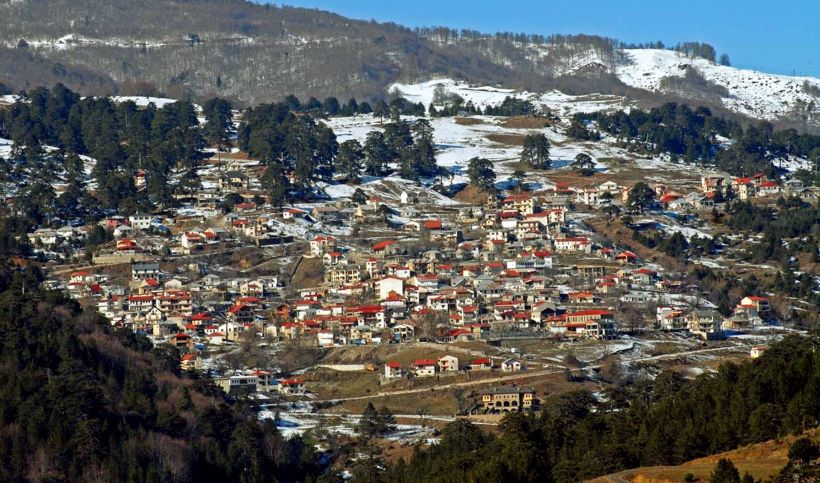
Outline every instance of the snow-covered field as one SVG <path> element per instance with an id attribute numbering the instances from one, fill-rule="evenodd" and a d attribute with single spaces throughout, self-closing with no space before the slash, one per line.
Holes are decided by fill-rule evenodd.
<path id="1" fill-rule="evenodd" d="M 172 104 L 178 101 L 174 99 L 154 97 L 136 96 L 116 96 L 111 98 L 113 102 L 118 103 L 132 101 L 140 107 L 146 107 L 150 104 L 154 104 L 156 108 L 161 108 L 168 104 Z"/>
<path id="2" fill-rule="evenodd" d="M 510 128 L 503 125 L 505 118 L 486 116 L 472 116 L 470 125 L 459 124 L 455 118 L 437 118 L 431 120 L 437 151 L 437 163 L 448 170 L 451 176 L 443 180 L 444 185 L 468 183 L 466 172 L 469 160 L 475 157 L 482 157 L 494 162 L 498 188 L 505 188 L 511 183 L 510 177 L 514 169 L 509 164 L 520 159 L 521 147 L 491 140 L 491 136 L 522 136 L 537 132 L 545 133 L 551 144 L 552 168 L 556 170 L 567 169 L 579 153 L 586 153 L 596 161 L 596 171 L 606 173 L 611 169 L 606 160 L 614 158 L 634 159 L 634 155 L 613 145 L 612 140 L 606 138 L 596 143 L 581 142 L 568 138 L 559 130 L 552 127 L 537 129 Z M 333 129 L 340 143 L 352 139 L 364 143 L 369 132 L 382 129 L 382 121 L 370 115 L 359 115 L 352 117 L 337 117 L 327 120 L 327 125 Z M 643 165 L 658 170 L 660 178 L 666 169 L 682 170 L 681 166 L 658 159 L 642 160 Z M 332 198 L 350 196 L 357 187 L 343 185 L 324 186 L 326 193 Z M 548 174 L 529 172 L 527 182 L 534 187 L 541 188 L 552 184 L 548 179 Z M 369 194 L 379 194 L 383 181 L 365 177 L 359 187 Z M 393 176 L 383 180 L 406 185 L 409 194 L 419 190 L 415 183 Z M 383 193 L 379 195 L 398 197 L 398 193 Z M 428 96 L 418 90 L 419 96 Z M 405 118 L 412 122 L 414 118 Z"/>
<path id="3" fill-rule="evenodd" d="M 257 416 L 261 420 L 275 420 L 278 429 L 283 437 L 302 436 L 305 432 L 318 429 L 335 434 L 353 437 L 357 434 L 355 428 L 359 421 L 359 416 L 335 415 L 324 415 L 310 412 L 304 407 L 295 407 L 278 411 L 279 419 L 276 420 L 277 411 L 273 408 L 260 411 Z M 435 442 L 433 428 L 412 424 L 398 424 L 392 432 L 387 435 L 385 439 L 396 442 L 410 442 L 423 441 L 428 443 Z M 328 424 L 329 419 L 333 420 L 337 424 Z"/>
<path id="4" fill-rule="evenodd" d="M 501 104 L 506 97 L 512 97 L 528 100 L 539 106 L 561 115 L 567 116 L 580 112 L 606 111 L 613 110 L 627 109 L 632 105 L 620 96 L 595 94 L 576 96 L 570 95 L 554 90 L 544 93 L 539 93 L 488 86 L 472 86 L 465 82 L 446 78 L 441 78 L 413 84 L 403 83 L 395 83 L 390 86 L 389 90 L 415 103 L 421 102 L 428 107 L 434 100 L 436 89 L 440 89 L 447 94 L 454 94 L 482 109 Z"/>

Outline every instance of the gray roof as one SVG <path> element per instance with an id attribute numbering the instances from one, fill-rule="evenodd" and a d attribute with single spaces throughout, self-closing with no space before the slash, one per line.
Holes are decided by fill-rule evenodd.
<path id="1" fill-rule="evenodd" d="M 486 391 L 482 392 L 482 394 L 514 394 L 535 393 L 534 388 L 530 387 L 508 386 L 498 386 Z"/>

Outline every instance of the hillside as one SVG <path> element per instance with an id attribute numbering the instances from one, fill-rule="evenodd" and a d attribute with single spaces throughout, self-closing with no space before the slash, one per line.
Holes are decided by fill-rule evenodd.
<path id="1" fill-rule="evenodd" d="M 360 21 L 317 10 L 261 5 L 241 0 L 59 0 L 48 2 L 29 0 L 0 0 L 0 15 L 5 21 L 0 37 L 0 62 L 7 66 L 0 81 L 16 90 L 61 82 L 85 94 L 130 94 L 204 97 L 216 94 L 249 104 L 275 100 L 292 93 L 300 97 L 381 98 L 392 84 L 413 85 L 433 79 L 459 79 L 466 90 L 485 85 L 472 94 L 488 101 L 512 93 L 537 97 L 555 111 L 609 108 L 684 100 L 728 113 L 808 127 L 817 126 L 820 80 L 770 75 L 736 69 L 665 50 L 623 49 L 619 41 L 596 36 L 529 36 L 518 34 L 487 34 L 438 28 L 412 30 L 395 24 Z"/>
<path id="2" fill-rule="evenodd" d="M 594 479 L 589 481 L 593 483 L 622 482 L 627 481 L 639 483 L 677 483 L 684 480 L 685 475 L 692 474 L 701 481 L 707 481 L 717 461 L 723 458 L 731 460 L 738 469 L 741 474 L 748 472 L 757 480 L 762 480 L 775 475 L 787 464 L 789 447 L 796 440 L 798 436 L 789 436 L 784 438 L 751 445 L 718 454 L 689 461 L 677 466 L 661 466 L 633 469 Z M 802 434 L 816 442 L 820 442 L 820 431 L 812 430 Z"/>
<path id="3" fill-rule="evenodd" d="M 37 289 L 42 277 L 37 269 L 15 270 L 0 265 L 0 447 L 4 456 L 0 462 L 0 481 L 146 481 L 163 482 L 272 481 L 306 481 L 316 477 L 320 470 L 313 462 L 313 454 L 298 438 L 285 440 L 271 424 L 259 423 L 248 413 L 228 404 L 222 391 L 210 381 L 180 375 L 178 350 L 170 345 L 155 348 L 147 338 L 126 330 L 116 330 L 98 315 L 57 293 Z"/>
<path id="4" fill-rule="evenodd" d="M 614 69 L 614 74 L 620 82 L 633 88 L 672 98 L 683 98 L 694 104 L 709 105 L 719 110 L 770 121 L 787 120 L 812 124 L 820 121 L 820 112 L 817 108 L 820 91 L 820 80 L 815 78 L 782 76 L 719 65 L 701 58 L 691 58 L 674 51 L 655 49 L 624 49 L 624 61 Z M 568 94 L 557 89 L 535 92 L 490 86 L 480 86 L 445 78 L 416 83 L 395 83 L 390 88 L 414 102 L 421 102 L 427 105 L 433 102 L 437 92 L 457 96 L 482 108 L 499 104 L 508 96 L 529 100 L 558 114 L 570 115 L 577 112 L 612 111 L 646 104 L 649 99 L 633 94 Z M 568 74 L 581 71 L 585 66 L 580 66 Z"/>

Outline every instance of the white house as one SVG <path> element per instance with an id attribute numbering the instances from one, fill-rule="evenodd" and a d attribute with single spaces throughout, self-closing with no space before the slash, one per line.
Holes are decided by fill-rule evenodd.
<path id="1" fill-rule="evenodd" d="M 390 294 L 392 292 L 398 295 L 404 295 L 404 281 L 400 278 L 392 276 L 388 276 L 376 282 L 378 288 L 379 298 L 381 300 L 386 300 Z"/>
<path id="2" fill-rule="evenodd" d="M 443 373 L 446 372 L 457 372 L 459 368 L 459 363 L 458 358 L 451 355 L 445 355 L 439 358 L 438 363 L 439 371 Z"/>
<path id="3" fill-rule="evenodd" d="M 399 363 L 395 361 L 391 361 L 384 364 L 384 375 L 385 379 L 389 379 L 398 378 L 402 377 L 402 370 Z"/>
<path id="4" fill-rule="evenodd" d="M 133 215 L 129 216 L 129 224 L 133 229 L 142 230 L 146 230 L 149 228 L 155 217 L 153 215 L 137 213 Z"/>
<path id="5" fill-rule="evenodd" d="M 576 252 L 591 253 L 591 244 L 588 238 L 584 237 L 568 237 L 564 238 L 556 238 L 554 241 L 555 250 L 561 252 Z"/>
<path id="6" fill-rule="evenodd" d="M 431 377 L 436 374 L 437 362 L 432 359 L 418 359 L 414 361 L 414 369 L 416 377 Z"/>
<path id="7" fill-rule="evenodd" d="M 516 372 L 522 370 L 523 367 L 520 361 L 511 358 L 506 360 L 501 363 L 501 370 L 504 372 Z"/>

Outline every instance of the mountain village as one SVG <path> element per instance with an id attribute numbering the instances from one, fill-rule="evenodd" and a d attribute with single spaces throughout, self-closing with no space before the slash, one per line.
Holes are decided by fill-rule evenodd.
<path id="1" fill-rule="evenodd" d="M 127 216 L 109 215 L 99 224 L 114 236 L 83 261 L 81 249 L 90 225 L 37 230 L 28 237 L 45 258 L 59 251 L 78 263 L 53 267 L 48 284 L 93 307 L 113 325 L 146 335 L 156 346 L 167 344 L 181 351 L 181 370 L 204 373 L 232 396 L 332 404 L 366 398 L 369 394 L 344 391 L 346 373 L 378 385 L 378 395 L 390 396 L 390 392 L 433 390 L 448 380 L 480 388 L 458 411 L 464 417 L 492 418 L 512 410 L 537 410 L 539 395 L 527 377 L 571 370 L 564 357 L 544 356 L 517 347 L 527 341 L 561 345 L 563 354 L 577 347 L 605 348 L 589 365 L 631 348 L 641 339 L 674 338 L 671 353 L 721 345 L 740 357 L 759 354 L 766 346 L 741 340 L 725 347 L 727 335 L 752 334 L 779 326 L 765 293 L 747 293 L 728 317 L 719 314 L 709 296 L 661 258 L 623 248 L 592 227 L 595 219 L 608 226 L 625 207 L 634 184 L 616 182 L 605 171 L 573 183 L 538 174 L 537 190 L 515 185 L 497 192 L 475 193 L 470 200 L 450 199 L 430 189 L 392 177 L 372 181 L 323 200 L 274 208 L 261 188 L 259 165 L 236 151 L 214 154 L 200 170 L 202 188 L 174 201 L 181 207 Z M 763 173 L 745 178 L 709 173 L 677 184 L 649 183 L 654 200 L 627 222 L 636 231 L 657 229 L 677 220 L 678 230 L 696 238 L 701 231 L 683 225 L 720 210 L 729 193 L 738 199 L 770 204 L 787 195 L 814 202 L 818 192 L 795 179 L 770 181 Z M 386 349 L 345 363 L 322 361 L 323 356 L 380 346 Z M 248 365 L 231 357 L 251 344 L 263 348 L 265 362 Z M 308 353 L 305 366 L 283 362 L 289 351 Z M 331 386 L 320 375 L 329 368 L 341 375 Z M 133 183 L 144 188 L 150 173 L 140 170 Z M 238 200 L 227 213 L 222 208 L 226 199 Z"/>

